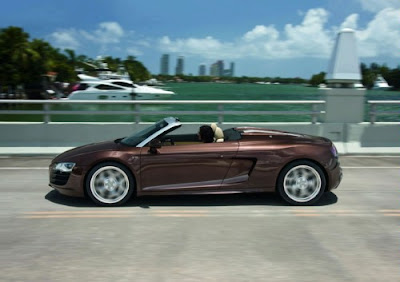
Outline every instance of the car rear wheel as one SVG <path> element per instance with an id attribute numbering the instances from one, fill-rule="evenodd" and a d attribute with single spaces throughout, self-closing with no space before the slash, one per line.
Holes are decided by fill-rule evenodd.
<path id="1" fill-rule="evenodd" d="M 96 204 L 104 206 L 111 206 L 120 205 L 126 202 L 132 195 L 134 191 L 134 182 L 133 177 L 129 170 L 120 164 L 119 163 L 108 163 L 103 163 L 96 166 L 90 171 L 86 180 L 86 190 L 88 195 Z"/>
<path id="2" fill-rule="evenodd" d="M 321 168 L 317 165 L 309 161 L 304 160 L 302 161 L 297 161 L 290 164 L 283 169 L 279 176 L 277 188 L 280 195 L 286 202 L 296 205 L 308 205 L 313 204 L 318 201 L 324 192 L 326 184 L 326 178 Z"/>

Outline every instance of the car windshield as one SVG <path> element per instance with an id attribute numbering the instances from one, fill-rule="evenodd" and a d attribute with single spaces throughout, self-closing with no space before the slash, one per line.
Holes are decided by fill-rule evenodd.
<path id="1" fill-rule="evenodd" d="M 141 131 L 123 139 L 121 141 L 122 144 L 130 146 L 136 146 L 147 138 L 161 129 L 168 125 L 168 124 L 165 120 L 161 120 L 153 125 Z"/>

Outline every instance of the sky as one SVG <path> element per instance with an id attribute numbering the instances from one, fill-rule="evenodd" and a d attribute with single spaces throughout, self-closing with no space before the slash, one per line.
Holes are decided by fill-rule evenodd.
<path id="1" fill-rule="evenodd" d="M 376 62 L 393 68 L 399 66 L 400 52 L 400 0 L 281 0 L 277 1 L 263 0 L 154 0 L 150 1 L 122 0 L 67 0 L 44 0 L 38 1 L 24 0 L 3 1 L 0 28 L 11 26 L 21 27 L 33 38 L 43 39 L 60 49 L 73 49 L 76 53 L 95 58 L 99 56 L 110 56 L 124 58 L 129 55 L 133 55 L 147 67 L 152 74 L 160 73 L 160 59 L 163 54 L 170 54 L 170 74 L 174 73 L 177 56 L 185 56 L 184 74 L 198 75 L 199 64 L 206 64 L 207 68 L 217 60 L 224 60 L 226 68 L 231 62 L 235 62 L 235 76 L 282 77 L 296 77 L 309 78 L 314 74 L 327 70 L 330 57 L 337 33 L 343 28 L 351 28 L 356 31 L 357 47 L 360 61 L 368 64 Z"/>

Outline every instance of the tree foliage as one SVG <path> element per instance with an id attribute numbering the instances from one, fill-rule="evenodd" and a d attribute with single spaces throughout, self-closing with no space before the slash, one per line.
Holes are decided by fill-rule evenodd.
<path id="1" fill-rule="evenodd" d="M 138 61 L 132 56 L 128 56 L 123 62 L 123 64 L 125 68 L 129 74 L 131 79 L 134 81 L 143 81 L 147 80 L 151 78 L 151 74 L 150 73 L 142 63 Z"/>
<path id="2" fill-rule="evenodd" d="M 393 69 L 388 68 L 385 64 L 381 65 L 375 63 L 371 63 L 369 67 L 365 64 L 361 62 L 362 81 L 363 85 L 368 88 L 372 88 L 376 79 L 378 75 L 382 75 L 382 76 L 388 83 L 391 86 L 395 89 L 400 89 L 400 67 Z"/>
<path id="3" fill-rule="evenodd" d="M 400 66 L 396 68 L 392 69 L 388 68 L 385 64 L 381 65 L 375 63 L 371 63 L 368 67 L 365 63 L 361 63 L 360 66 L 362 78 L 362 83 L 366 88 L 371 89 L 374 85 L 376 79 L 380 74 L 387 81 L 390 86 L 397 90 L 400 89 Z M 320 84 L 325 82 L 324 78 L 326 73 L 322 72 L 312 76 L 309 82 L 312 86 L 316 86 Z"/>
<path id="4" fill-rule="evenodd" d="M 312 86 L 317 86 L 321 84 L 326 82 L 325 79 L 326 72 L 325 74 L 325 72 L 321 72 L 318 74 L 316 74 L 312 76 L 309 82 Z"/>
<path id="5" fill-rule="evenodd" d="M 43 76 L 50 72 L 57 73 L 56 81 L 73 82 L 77 80 L 75 69 L 82 68 L 86 70 L 91 70 L 85 62 L 95 61 L 84 55 L 77 55 L 74 50 L 68 49 L 62 50 L 53 47 L 46 41 L 39 39 L 30 40 L 29 34 L 19 27 L 11 26 L 0 30 L 0 85 L 4 86 L 11 86 L 35 84 L 40 84 Z M 144 65 L 131 56 L 128 56 L 125 61 L 118 58 L 108 57 L 104 58 L 104 62 L 107 63 L 110 69 L 116 72 L 122 65 L 127 70 L 133 80 L 138 81 L 149 79 L 151 75 Z"/>

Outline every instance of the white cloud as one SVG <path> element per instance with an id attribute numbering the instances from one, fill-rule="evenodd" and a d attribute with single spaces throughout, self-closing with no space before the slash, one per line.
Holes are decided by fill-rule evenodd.
<path id="1" fill-rule="evenodd" d="M 340 26 L 332 27 L 326 25 L 330 14 L 325 9 L 317 8 L 304 12 L 302 21 L 296 24 L 288 23 L 281 30 L 272 25 L 257 25 L 240 35 L 235 39 L 224 41 L 212 36 L 180 38 L 175 38 L 168 36 L 156 39 L 141 36 L 132 31 L 126 31 L 116 22 L 102 22 L 93 30 L 68 29 L 54 32 L 49 37 L 54 45 L 61 48 L 76 49 L 83 46 L 89 46 L 98 50 L 103 55 L 119 46 L 123 52 L 137 56 L 143 55 L 145 49 L 158 48 L 161 52 L 174 53 L 187 56 L 198 56 L 207 60 L 251 58 L 262 59 L 324 58 L 329 58 L 338 29 L 349 28 L 355 29 L 358 43 L 358 49 L 360 57 L 374 57 L 385 56 L 393 58 L 400 58 L 400 49 L 398 45 L 400 41 L 400 23 L 399 19 L 400 7 L 379 10 L 371 21 L 363 26 L 359 26 L 360 14 L 351 14 L 344 19 Z M 360 2 L 378 5 L 379 1 L 365 0 Z M 387 4 L 394 1 L 382 1 Z"/>
<path id="2" fill-rule="evenodd" d="M 279 31 L 273 26 L 258 25 L 235 40 L 225 42 L 210 36 L 202 38 L 183 38 L 175 39 L 165 36 L 159 40 L 159 48 L 164 52 L 178 53 L 189 56 L 194 55 L 209 59 L 236 59 L 253 57 L 259 59 L 281 59 L 304 58 L 329 58 L 331 54 L 338 27 L 327 27 L 326 25 L 329 15 L 325 9 L 311 9 L 305 13 L 303 20 L 300 24 L 286 24 L 283 31 Z M 387 8 L 379 11 L 375 16 L 363 29 L 358 26 L 359 14 L 351 14 L 340 24 L 340 28 L 355 28 L 358 44 L 359 57 L 377 57 L 381 56 L 400 57 L 400 49 L 398 45 L 400 41 L 400 23 L 399 19 L 400 9 Z"/>
<path id="3" fill-rule="evenodd" d="M 124 38 L 126 34 L 121 26 L 116 22 L 103 22 L 98 24 L 98 26 L 95 30 L 71 29 L 53 32 L 53 33 L 49 35 L 50 41 L 57 47 L 65 49 L 65 48 L 76 49 L 82 46 L 86 46 L 94 43 L 97 48 L 101 54 L 108 52 L 110 45 L 117 44 Z M 132 35 L 134 33 L 130 32 L 128 33 Z"/>
<path id="4" fill-rule="evenodd" d="M 210 36 L 203 38 L 192 38 L 171 40 L 168 36 L 164 36 L 159 40 L 160 48 L 167 52 L 191 54 L 198 55 L 202 55 L 208 58 L 212 58 L 224 52 L 229 52 L 230 47 L 231 49 L 230 43 L 223 43 L 216 39 Z"/>
<path id="5" fill-rule="evenodd" d="M 119 43 L 121 39 L 124 35 L 124 31 L 120 25 L 116 22 L 104 22 L 100 23 L 98 28 L 94 31 L 90 32 L 82 30 L 80 32 L 82 36 L 91 41 L 100 42 L 98 43 L 106 44 Z"/>
<path id="6" fill-rule="evenodd" d="M 246 33 L 242 38 L 246 41 L 252 41 L 258 39 L 270 39 L 275 40 L 279 37 L 279 32 L 272 26 L 268 26 L 268 27 L 261 25 L 257 25 L 254 29 Z"/>
<path id="7" fill-rule="evenodd" d="M 302 23 L 300 25 L 294 26 L 288 23 L 285 27 L 285 32 L 287 39 L 282 42 L 283 47 L 287 49 L 287 57 L 300 57 L 304 56 L 317 57 L 325 57 L 329 55 L 331 51 L 333 41 L 332 40 L 331 32 L 323 27 L 328 19 L 328 13 L 325 9 L 312 9 L 307 12 Z"/>
<path id="8" fill-rule="evenodd" d="M 400 20 L 399 22 L 400 9 L 385 9 L 376 14 L 373 20 L 369 22 L 365 29 L 357 31 L 356 35 L 357 35 L 360 56 L 365 57 L 374 57 L 382 55 L 393 57 L 400 57 L 400 50 L 399 46 L 400 38 Z"/>
<path id="9" fill-rule="evenodd" d="M 287 24 L 282 34 L 273 26 L 258 25 L 238 39 L 231 42 L 223 42 L 210 36 L 203 38 L 172 39 L 166 35 L 159 40 L 160 49 L 164 52 L 168 52 L 179 53 L 189 55 L 199 55 L 209 59 L 224 58 L 229 58 L 234 59 L 248 57 L 282 59 L 308 56 L 315 57 L 327 57 L 330 53 L 333 41 L 330 35 L 330 31 L 323 29 L 328 17 L 328 12 L 323 9 L 311 9 L 305 14 L 303 22 L 299 25 Z"/>
<path id="10" fill-rule="evenodd" d="M 59 47 L 65 49 L 74 49 L 79 48 L 80 44 L 77 38 L 75 37 L 76 31 L 72 29 L 68 30 L 60 31 L 53 32 L 50 36 L 51 40 Z"/>
<path id="11" fill-rule="evenodd" d="M 138 40 L 134 42 L 139 46 L 147 47 L 151 47 L 151 43 L 147 40 Z"/>
<path id="12" fill-rule="evenodd" d="M 143 55 L 143 52 L 139 49 L 135 47 L 129 47 L 131 48 L 127 48 L 127 50 L 126 50 L 128 54 L 128 55 L 139 56 Z"/>
<path id="13" fill-rule="evenodd" d="M 358 0 L 360 3 L 363 9 L 370 12 L 378 12 L 386 8 L 392 8 L 396 9 L 400 8 L 400 1 L 398 0 Z"/>
<path id="14" fill-rule="evenodd" d="M 348 28 L 356 30 L 357 29 L 359 16 L 358 14 L 351 14 L 351 15 L 347 17 L 343 23 L 341 24 L 340 29 Z"/>

